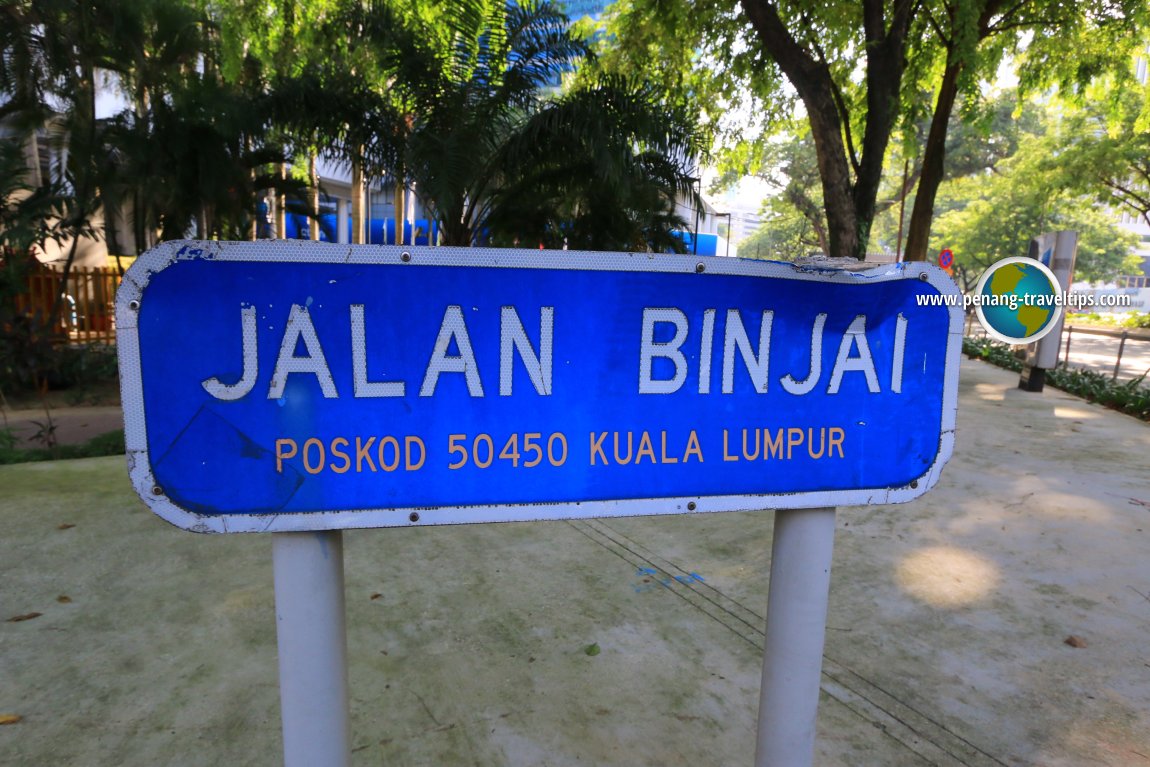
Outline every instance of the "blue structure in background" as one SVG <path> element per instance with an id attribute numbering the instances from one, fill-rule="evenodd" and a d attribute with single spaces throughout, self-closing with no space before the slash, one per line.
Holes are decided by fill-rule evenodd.
<path id="1" fill-rule="evenodd" d="M 684 242 L 686 254 L 705 256 L 716 256 L 718 247 L 718 235 L 711 233 L 700 233 L 697 235 L 698 239 L 698 246 L 697 251 L 694 247 L 694 233 L 687 231 L 674 231 L 673 235 Z"/>
<path id="2" fill-rule="evenodd" d="M 437 222 L 418 218 L 414 223 L 404 222 L 404 244 L 413 245 L 430 245 L 435 244 L 438 232 Z M 367 244 L 388 245 L 396 245 L 396 231 L 394 219 L 371 219 L 368 223 Z M 286 239 L 309 239 L 311 226 L 316 224 L 304 214 L 290 213 L 286 215 Z M 319 221 L 321 242 L 338 242 L 337 231 L 337 215 L 333 214 L 321 214 Z M 351 241 L 352 224 L 349 217 L 347 225 L 347 242 Z"/>
<path id="3" fill-rule="evenodd" d="M 713 233 L 697 233 L 698 247 L 694 248 L 695 234 L 690 231 L 675 231 L 671 233 L 684 243 L 684 253 L 702 256 L 718 256 L 719 236 Z M 413 223 L 404 222 L 404 245 L 435 245 L 438 238 L 438 223 L 427 219 L 416 219 Z M 395 245 L 397 239 L 394 218 L 380 219 L 372 218 L 367 223 L 367 243 L 378 245 Z M 288 212 L 286 216 L 286 226 L 285 239 L 307 240 L 310 236 L 310 227 L 318 223 L 302 213 Z M 321 242 L 338 242 L 337 231 L 337 213 L 322 213 L 318 218 Z M 271 239 L 275 236 L 274 227 L 269 219 L 266 205 L 261 202 L 257 209 L 257 238 L 262 239 Z M 483 245 L 487 240 L 488 231 L 484 228 L 479 235 L 478 245 Z M 346 241 L 351 242 L 352 224 L 349 216 L 347 223 Z"/>

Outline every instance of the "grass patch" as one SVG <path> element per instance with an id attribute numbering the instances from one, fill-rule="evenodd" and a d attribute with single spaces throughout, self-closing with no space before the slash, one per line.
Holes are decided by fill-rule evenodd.
<path id="1" fill-rule="evenodd" d="M 124 430 L 118 430 L 99 435 L 81 444 L 59 445 L 49 448 L 33 448 L 21 449 L 16 447 L 10 431 L 0 429 L 0 465 L 55 460 L 124 455 L 125 449 Z"/>
<path id="2" fill-rule="evenodd" d="M 1057 368 L 1046 372 L 1046 382 L 1056 388 L 1146 421 L 1150 421 L 1150 388 L 1145 385 L 1145 375 L 1126 382 L 1114 381 L 1109 375 L 1082 368 Z M 985 338 L 964 338 L 963 351 L 969 357 L 983 360 L 1015 372 L 1022 371 L 1022 362 L 1007 345 Z"/>

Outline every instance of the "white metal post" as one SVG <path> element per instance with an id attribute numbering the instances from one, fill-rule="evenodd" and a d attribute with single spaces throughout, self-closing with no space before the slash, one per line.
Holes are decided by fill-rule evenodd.
<path id="1" fill-rule="evenodd" d="M 284 753 L 284 767 L 346 767 L 350 762 L 350 737 L 342 531 L 335 531 L 273 534 L 273 561 Z"/>
<path id="2" fill-rule="evenodd" d="M 812 764 L 828 601 L 835 523 L 835 508 L 779 510 L 775 515 L 755 766 L 760 767 L 808 767 Z"/>

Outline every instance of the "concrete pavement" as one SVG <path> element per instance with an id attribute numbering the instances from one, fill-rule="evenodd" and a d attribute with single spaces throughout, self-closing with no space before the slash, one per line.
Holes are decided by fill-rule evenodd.
<path id="1" fill-rule="evenodd" d="M 1037 396 L 1016 390 L 1017 374 L 963 360 L 956 453 L 935 490 L 909 505 L 842 509 L 839 514 L 816 755 L 818 765 L 1150 765 L 1150 427 L 1053 389 Z M 746 765 L 752 763 L 772 522 L 770 512 L 345 532 L 354 765 Z M 132 494 L 121 457 L 0 467 L 0 710 L 24 719 L 0 728 L 0 765 L 272 765 L 281 763 L 270 538 L 259 536 L 202 537 L 174 529 L 148 513 Z"/>
<path id="2" fill-rule="evenodd" d="M 46 447 L 46 436 L 50 431 L 58 445 L 81 444 L 93 438 L 124 427 L 122 412 L 118 404 L 81 407 L 53 407 L 46 413 L 44 409 L 27 409 L 9 410 L 3 413 L 4 420 L 0 422 L 0 428 L 9 428 L 17 440 L 17 446 L 23 449 Z"/>

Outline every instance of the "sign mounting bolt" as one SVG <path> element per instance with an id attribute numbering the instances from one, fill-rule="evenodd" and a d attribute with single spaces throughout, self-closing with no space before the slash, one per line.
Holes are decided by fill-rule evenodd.
<path id="1" fill-rule="evenodd" d="M 409 516 L 409 521 L 413 523 L 417 523 L 420 519 L 420 515 L 416 512 L 412 512 Z"/>
<path id="2" fill-rule="evenodd" d="M 704 264 L 700 262 L 701 263 L 697 263 L 695 269 L 696 273 L 701 273 L 705 272 L 705 268 L 706 268 Z"/>
<path id="3" fill-rule="evenodd" d="M 687 507 L 688 511 L 695 511 L 697 507 L 696 503 L 694 502 L 688 502 Z"/>
<path id="4" fill-rule="evenodd" d="M 411 256 L 409 252 L 403 252 L 401 255 L 401 261 L 406 263 L 411 261 Z"/>
<path id="5" fill-rule="evenodd" d="M 153 495 L 160 496 L 164 494 L 163 488 L 158 485 L 152 487 L 152 491 Z"/>
<path id="6" fill-rule="evenodd" d="M 129 309 L 133 311 L 138 311 L 140 307 L 140 302 L 137 300 L 131 300 L 128 305 Z"/>
<path id="7" fill-rule="evenodd" d="M 919 276 L 920 280 L 925 282 L 929 280 L 929 276 L 926 272 L 922 272 Z"/>

